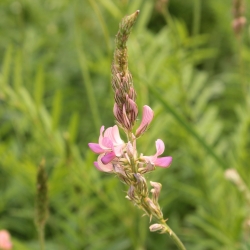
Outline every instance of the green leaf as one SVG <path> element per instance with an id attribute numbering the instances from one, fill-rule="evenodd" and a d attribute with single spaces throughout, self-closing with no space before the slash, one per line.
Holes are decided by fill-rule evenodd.
<path id="1" fill-rule="evenodd" d="M 70 138 L 71 143 L 74 143 L 78 132 L 79 122 L 79 114 L 75 112 L 71 117 L 68 132 L 69 130 Z"/>

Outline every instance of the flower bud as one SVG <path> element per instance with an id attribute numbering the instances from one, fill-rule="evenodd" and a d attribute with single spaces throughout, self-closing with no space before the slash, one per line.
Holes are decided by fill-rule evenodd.
<path id="1" fill-rule="evenodd" d="M 164 225 L 160 224 L 159 224 L 155 223 L 157 224 L 152 224 L 149 228 L 151 232 L 161 231 L 158 233 L 165 233 L 166 231 L 166 229 Z"/>
<path id="2" fill-rule="evenodd" d="M 140 194 L 145 197 L 148 195 L 148 194 L 147 184 L 145 178 L 139 173 L 135 174 L 134 173 L 134 177 L 135 177 L 137 181 L 136 183 L 137 189 L 138 189 Z"/>
<path id="3" fill-rule="evenodd" d="M 126 197 L 130 200 L 134 202 L 134 203 L 138 205 L 140 202 L 140 200 L 138 196 L 135 191 L 135 188 L 132 184 L 129 188 L 128 192 Z"/>
<path id="4" fill-rule="evenodd" d="M 131 182 L 129 178 L 124 170 L 124 168 L 119 164 L 113 164 L 113 170 L 121 181 L 126 184 L 129 185 L 131 184 Z"/>
<path id="5" fill-rule="evenodd" d="M 159 183 L 150 181 L 150 183 L 153 188 L 152 190 L 151 188 L 152 198 L 153 202 L 156 204 L 158 204 L 158 197 L 159 197 L 162 185 Z"/>
<path id="6" fill-rule="evenodd" d="M 137 165 L 139 165 L 139 168 L 138 169 L 139 173 L 144 174 L 152 171 L 155 170 L 155 165 L 150 162 L 145 162 L 147 163 L 143 162 L 141 162 Z"/>
<path id="7" fill-rule="evenodd" d="M 145 200 L 146 203 L 149 209 L 150 213 L 151 214 L 158 218 L 158 219 L 162 219 L 163 217 L 163 215 L 158 205 L 155 204 L 150 198 L 146 197 Z"/>

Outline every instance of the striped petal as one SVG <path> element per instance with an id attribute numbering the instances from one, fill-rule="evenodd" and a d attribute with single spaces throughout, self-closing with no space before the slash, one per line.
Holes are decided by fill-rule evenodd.
<path id="1" fill-rule="evenodd" d="M 141 124 L 140 125 L 136 131 L 136 137 L 139 137 L 140 136 L 145 132 L 152 120 L 154 115 L 153 111 L 149 106 L 145 105 L 143 108 L 143 112 Z"/>
<path id="2" fill-rule="evenodd" d="M 164 150 L 165 150 L 165 146 L 163 141 L 161 139 L 157 139 L 155 145 L 156 143 L 156 152 L 155 156 L 157 157 L 162 154 L 163 154 Z"/>

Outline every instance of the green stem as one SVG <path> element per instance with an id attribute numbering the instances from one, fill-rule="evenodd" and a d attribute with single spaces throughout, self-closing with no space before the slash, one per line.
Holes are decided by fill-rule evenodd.
<path id="1" fill-rule="evenodd" d="M 44 250 L 45 248 L 44 232 L 44 226 L 40 226 L 38 229 L 38 236 L 39 240 L 40 250 Z"/>
<path id="2" fill-rule="evenodd" d="M 182 250 L 186 250 L 186 249 L 182 242 L 172 229 L 164 222 L 164 223 L 166 227 L 167 231 L 166 233 L 169 233 L 169 235 L 175 243 L 178 248 L 178 249 Z"/>

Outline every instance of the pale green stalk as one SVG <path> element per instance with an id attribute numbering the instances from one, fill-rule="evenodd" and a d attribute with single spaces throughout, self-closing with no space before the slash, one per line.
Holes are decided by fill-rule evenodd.
<path id="1" fill-rule="evenodd" d="M 38 230 L 38 236 L 39 240 L 40 250 L 45 250 L 45 241 L 44 232 L 44 228 L 42 225 Z"/>

